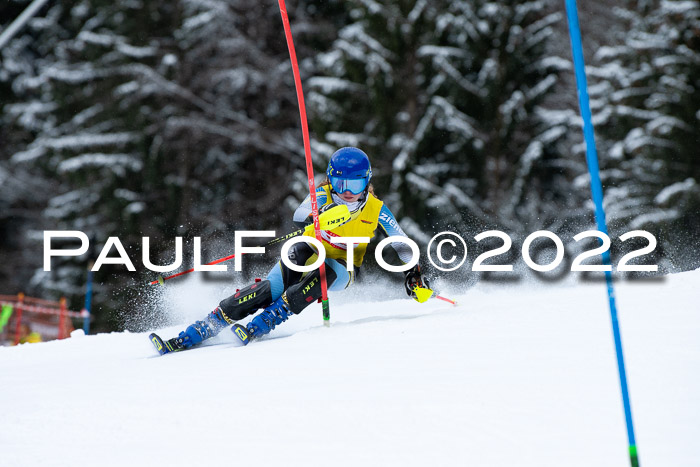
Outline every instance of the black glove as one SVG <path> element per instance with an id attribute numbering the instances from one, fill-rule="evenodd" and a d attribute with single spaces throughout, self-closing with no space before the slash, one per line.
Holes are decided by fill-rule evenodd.
<path id="1" fill-rule="evenodd" d="M 313 224 L 313 215 L 311 212 L 303 222 L 295 222 L 296 225 L 303 228 L 307 227 L 309 225 Z M 330 209 L 338 205 L 337 204 L 332 202 L 328 204 L 319 208 L 318 212 L 319 216 L 324 212 Z"/>
<path id="2" fill-rule="evenodd" d="M 337 206 L 337 204 L 333 202 L 330 203 L 325 205 L 320 208 L 318 212 L 319 212 L 319 215 Z"/>
<path id="3" fill-rule="evenodd" d="M 413 290 L 416 286 L 429 289 L 430 285 L 427 278 L 423 277 L 420 266 L 417 264 L 412 268 L 405 272 L 405 286 L 407 294 L 411 297 L 415 296 Z"/>

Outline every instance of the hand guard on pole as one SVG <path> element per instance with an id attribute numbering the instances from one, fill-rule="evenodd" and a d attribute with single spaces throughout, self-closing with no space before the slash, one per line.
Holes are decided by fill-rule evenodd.
<path id="1" fill-rule="evenodd" d="M 421 303 L 426 301 L 433 296 L 434 292 L 430 289 L 430 285 L 427 278 L 423 277 L 421 269 L 419 265 L 417 265 L 405 272 L 405 281 L 404 283 L 407 294 L 412 298 Z"/>
<path id="2" fill-rule="evenodd" d="M 339 205 L 333 202 L 319 208 L 318 213 L 321 226 L 321 230 L 332 230 L 346 223 L 351 220 L 351 215 L 347 206 L 345 205 Z M 306 219 L 305 223 L 307 226 L 313 224 L 313 218 L 311 213 Z"/>

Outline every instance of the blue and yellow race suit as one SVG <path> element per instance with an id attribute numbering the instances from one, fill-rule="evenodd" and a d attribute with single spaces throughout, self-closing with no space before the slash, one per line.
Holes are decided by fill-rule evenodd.
<path id="1" fill-rule="evenodd" d="M 406 236 L 388 207 L 371 193 L 367 193 L 362 199 L 353 203 L 346 202 L 335 193 L 331 191 L 331 185 L 324 185 L 317 188 L 316 192 L 318 208 L 333 203 L 347 205 L 351 213 L 351 219 L 344 224 L 329 231 L 321 231 L 322 242 L 326 251 L 326 267 L 333 269 L 337 276 L 334 282 L 328 285 L 328 290 L 332 291 L 345 289 L 354 282 L 356 272 L 362 264 L 368 243 L 358 243 L 353 245 L 354 257 L 353 271 L 347 271 L 346 264 L 347 253 L 345 244 L 332 242 L 333 237 L 373 237 L 378 226 L 388 236 Z M 282 265 L 280 261 L 269 273 L 267 278 L 271 283 L 273 301 L 284 292 L 284 285 L 282 277 Z M 305 222 L 312 211 L 310 196 L 307 197 L 294 212 L 294 220 L 297 224 Z M 392 246 L 404 264 L 411 260 L 412 252 L 409 246 L 401 242 L 391 242 Z M 309 259 L 308 263 L 312 263 L 316 260 L 315 256 Z M 313 231 L 305 235 L 315 236 Z"/>

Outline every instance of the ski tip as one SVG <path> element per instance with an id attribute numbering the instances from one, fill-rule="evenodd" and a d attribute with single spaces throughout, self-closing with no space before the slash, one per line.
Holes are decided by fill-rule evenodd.
<path id="1" fill-rule="evenodd" d="M 168 352 L 166 346 L 164 342 L 157 334 L 153 333 L 149 334 L 149 339 L 154 346 L 157 352 L 161 355 L 163 355 Z"/>
<path id="2" fill-rule="evenodd" d="M 234 334 L 243 345 L 247 345 L 250 341 L 251 337 L 248 332 L 247 328 L 239 324 L 235 324 L 231 329 Z"/>
<path id="3" fill-rule="evenodd" d="M 168 341 L 164 341 L 161 337 L 154 333 L 149 334 L 149 339 L 154 346 L 157 352 L 162 355 L 180 350 L 182 348 L 176 348 L 173 344 L 172 339 Z"/>

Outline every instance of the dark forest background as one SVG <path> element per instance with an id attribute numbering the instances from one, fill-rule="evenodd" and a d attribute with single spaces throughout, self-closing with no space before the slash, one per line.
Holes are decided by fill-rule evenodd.
<path id="1" fill-rule="evenodd" d="M 230 253 L 234 229 L 291 229 L 291 212 L 307 193 L 303 147 L 293 78 L 277 3 L 270 0 L 86 0 L 71 2 L 51 0 L 0 53 L 0 294 L 23 292 L 46 298 L 69 297 L 71 309 L 81 309 L 89 256 L 54 261 L 52 272 L 43 272 L 43 230 L 82 230 L 92 237 L 93 258 L 111 235 L 120 238 L 140 273 L 133 274 L 118 266 L 104 267 L 96 276 L 94 304 L 99 331 L 122 327 L 110 311 L 138 303 L 138 288 L 153 277 L 141 265 L 141 236 L 151 236 L 151 258 L 155 264 L 172 261 L 175 236 L 202 237 L 208 260 L 218 251 Z M 323 175 L 329 155 L 340 146 L 355 145 L 368 152 L 374 166 L 373 185 L 409 235 L 422 244 L 442 229 L 454 230 L 468 239 L 487 229 L 509 232 L 516 244 L 537 229 L 553 230 L 569 244 L 572 234 L 595 228 L 563 1 L 376 1 L 300 0 L 287 5 L 301 68 L 316 172 Z M 654 258 L 663 274 L 700 267 L 700 159 L 700 3 L 695 1 L 595 1 L 578 4 L 610 234 L 616 247 L 621 233 L 642 228 L 654 234 L 659 242 Z M 5 28 L 28 5 L 28 1 L 0 1 L 0 28 Z M 453 280 L 469 280 L 465 270 Z"/>

